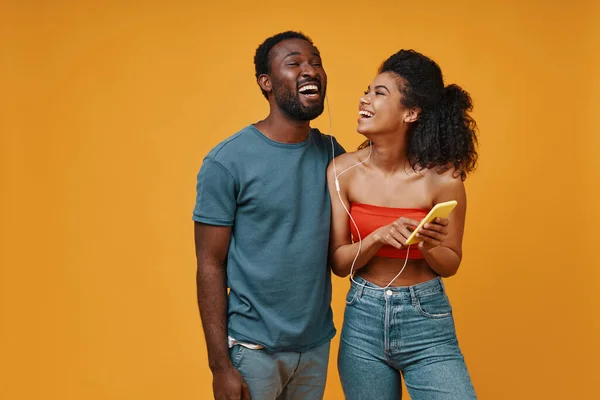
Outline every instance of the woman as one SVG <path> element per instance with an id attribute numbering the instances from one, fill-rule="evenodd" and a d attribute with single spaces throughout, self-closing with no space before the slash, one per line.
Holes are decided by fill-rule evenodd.
<path id="1" fill-rule="evenodd" d="M 368 139 L 356 152 L 345 154 L 335 159 L 328 168 L 328 182 L 332 200 L 332 230 L 330 248 L 332 271 L 340 277 L 351 275 L 352 281 L 348 295 L 338 361 L 339 371 L 346 399 L 399 399 L 401 395 L 401 372 L 412 400 L 472 399 L 476 397 L 456 336 L 451 308 L 441 278 L 456 274 L 462 258 L 462 241 L 466 208 L 466 197 L 463 180 L 453 177 L 453 167 L 440 172 L 439 168 L 451 165 L 463 172 L 463 178 L 474 169 L 477 159 L 475 122 L 468 114 L 472 107 L 470 95 L 455 85 L 444 86 L 441 70 L 434 61 L 412 50 L 401 50 L 383 63 L 377 75 L 360 101 L 358 131 Z M 406 246 L 406 239 L 435 204 L 455 199 L 458 203 L 448 218 L 438 218 L 416 233 L 421 243 Z"/>

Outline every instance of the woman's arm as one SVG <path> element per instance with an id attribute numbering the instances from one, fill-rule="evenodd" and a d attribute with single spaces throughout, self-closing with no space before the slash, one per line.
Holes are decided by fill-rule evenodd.
<path id="1" fill-rule="evenodd" d="M 451 200 L 457 200 L 457 206 L 448 218 L 437 218 L 433 223 L 427 224 L 417 233 L 418 237 L 425 240 L 418 245 L 430 267 L 442 277 L 449 277 L 456 274 L 462 259 L 462 242 L 466 211 L 466 193 L 462 180 L 456 179 L 446 174 L 436 177 L 436 190 L 438 194 L 434 196 L 434 204 Z"/>

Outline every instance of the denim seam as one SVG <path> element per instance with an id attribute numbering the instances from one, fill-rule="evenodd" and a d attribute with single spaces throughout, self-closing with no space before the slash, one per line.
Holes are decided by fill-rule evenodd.
<path id="1" fill-rule="evenodd" d="M 384 295 L 385 297 L 385 305 L 384 328 L 384 349 L 385 355 L 389 362 L 390 361 L 391 361 L 389 341 L 389 329 L 390 323 L 389 319 L 390 301 L 390 296 Z"/>
<path id="2" fill-rule="evenodd" d="M 442 319 L 450 317 L 452 314 L 452 312 L 437 314 L 431 314 L 424 311 L 418 303 L 416 307 L 416 308 L 419 313 L 423 316 L 427 318 L 434 319 Z"/>
<path id="3" fill-rule="evenodd" d="M 233 361 L 233 364 L 236 369 L 239 368 L 239 367 L 241 363 L 241 359 L 244 351 L 244 347 L 240 345 L 238 345 L 238 351 Z"/>
<path id="4" fill-rule="evenodd" d="M 409 287 L 411 298 L 411 303 L 413 307 L 417 307 L 418 301 L 417 302 L 417 297 L 413 286 Z"/>
<path id="5" fill-rule="evenodd" d="M 288 384 L 293 378 L 296 374 L 300 365 L 301 361 L 301 354 L 303 353 L 298 353 L 298 358 L 297 363 L 293 371 L 290 375 L 288 379 L 282 386 L 282 388 L 286 388 Z"/>
<path id="6" fill-rule="evenodd" d="M 420 314 L 425 317 L 431 319 L 442 319 L 450 317 L 452 315 L 452 311 L 448 312 L 449 313 L 432 314 L 428 313 L 423 310 L 417 297 L 412 288 L 411 289 L 411 298 L 412 296 L 413 305 Z M 440 294 L 447 298 L 447 297 L 444 293 Z"/>
<path id="7" fill-rule="evenodd" d="M 357 300 L 360 300 L 362 298 L 365 287 L 363 286 L 359 286 L 356 294 Z"/>
<path id="8" fill-rule="evenodd" d="M 357 301 L 361 299 L 364 291 L 364 287 L 362 286 L 353 284 L 351 280 L 351 286 L 350 290 L 354 289 L 356 291 L 355 292 L 350 301 L 346 301 L 346 305 L 350 306 L 351 305 L 355 304 Z"/>
<path id="9" fill-rule="evenodd" d="M 347 306 L 351 306 L 352 305 L 357 301 L 357 298 L 358 290 L 354 288 L 354 292 L 349 301 L 347 299 L 346 302 L 345 302 Z M 349 295 L 352 292 L 353 288 L 351 287 L 349 291 Z"/>

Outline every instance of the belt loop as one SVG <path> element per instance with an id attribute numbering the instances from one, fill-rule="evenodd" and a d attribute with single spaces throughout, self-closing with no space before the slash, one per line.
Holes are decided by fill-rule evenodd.
<path id="1" fill-rule="evenodd" d="M 417 295 L 415 292 L 414 287 L 415 286 L 409 286 L 409 287 L 411 298 L 412 305 L 415 306 L 418 304 Z"/>
<path id="2" fill-rule="evenodd" d="M 442 293 L 447 295 L 445 285 L 442 278 L 438 276 L 437 278 L 439 282 L 441 287 Z"/>
<path id="3" fill-rule="evenodd" d="M 361 298 L 365 287 L 365 283 L 359 282 L 355 283 L 352 279 L 349 279 L 350 283 L 351 286 L 355 286 L 356 288 L 356 300 L 362 299 Z"/>
<path id="4" fill-rule="evenodd" d="M 356 299 L 359 300 L 361 299 L 365 288 L 365 284 L 363 283 L 362 285 L 358 285 L 357 293 L 356 297 L 357 295 Z"/>

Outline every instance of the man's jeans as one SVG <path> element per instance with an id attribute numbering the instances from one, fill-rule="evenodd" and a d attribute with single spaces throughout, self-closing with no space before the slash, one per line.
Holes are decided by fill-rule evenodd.
<path id="1" fill-rule="evenodd" d="M 327 374 L 330 345 L 330 341 L 306 352 L 288 352 L 268 353 L 264 350 L 253 350 L 237 344 L 230 349 L 231 360 L 235 368 L 239 370 L 249 387 L 252 400 L 321 400 L 323 397 Z"/>

